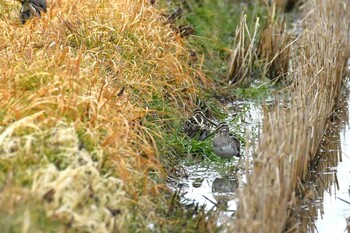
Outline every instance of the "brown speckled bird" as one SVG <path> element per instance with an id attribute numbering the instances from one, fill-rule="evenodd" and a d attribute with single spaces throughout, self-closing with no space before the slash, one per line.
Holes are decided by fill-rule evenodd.
<path id="1" fill-rule="evenodd" d="M 46 0 L 18 0 L 22 5 L 20 12 L 20 21 L 23 25 L 28 19 L 35 17 L 35 16 L 39 17 L 41 16 L 41 12 L 47 12 L 46 4 Z"/>
<path id="2" fill-rule="evenodd" d="M 196 109 L 194 112 L 193 116 L 191 117 L 185 122 L 184 131 L 188 136 L 192 138 L 196 138 L 197 140 L 202 141 L 207 138 L 210 134 L 210 130 L 212 125 L 217 126 L 217 125 L 206 117 L 204 113 L 200 109 Z"/>

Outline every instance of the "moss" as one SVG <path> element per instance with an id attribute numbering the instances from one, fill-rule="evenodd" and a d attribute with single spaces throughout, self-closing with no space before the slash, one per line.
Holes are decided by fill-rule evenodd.
<path id="1" fill-rule="evenodd" d="M 37 203 L 33 201 L 28 201 L 19 205 L 15 206 L 14 210 L 10 213 L 0 210 L 0 223 L 1 227 L 3 233 L 17 233 L 25 231 L 28 232 L 49 233 L 60 232 L 64 230 L 66 232 L 74 232 L 68 229 L 70 228 L 61 223 L 50 218 L 46 217 L 44 207 L 40 207 L 40 203 Z"/>

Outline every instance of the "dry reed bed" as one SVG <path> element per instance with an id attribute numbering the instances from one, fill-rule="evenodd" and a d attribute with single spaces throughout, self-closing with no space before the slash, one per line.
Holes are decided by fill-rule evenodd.
<path id="1" fill-rule="evenodd" d="M 164 22 L 148 0 L 116 0 L 112 1 L 100 0 L 75 1 L 65 0 L 51 0 L 47 14 L 24 25 L 19 25 L 18 14 L 19 5 L 10 0 L 1 6 L 0 25 L 0 120 L 0 212 L 14 216 L 3 221 L 4 230 L 18 225 L 22 232 L 34 232 L 37 224 L 31 215 L 33 210 L 43 208 L 43 212 L 51 219 L 61 222 L 74 231 L 95 232 L 121 231 L 131 224 L 142 230 L 151 222 L 156 223 L 160 218 L 155 214 L 156 205 L 166 207 L 164 198 L 159 194 L 165 187 L 155 180 L 164 178 L 155 141 L 155 135 L 159 136 L 165 113 L 151 109 L 155 96 L 159 101 L 158 106 L 171 107 L 174 115 L 179 114 L 179 107 L 195 93 L 194 83 L 199 79 L 206 82 L 202 75 L 188 66 L 190 54 L 182 47 L 182 40 Z M 154 121 L 147 121 L 146 116 L 152 116 Z"/>
<path id="2" fill-rule="evenodd" d="M 309 172 L 304 182 L 299 184 L 298 185 L 298 194 L 297 202 L 291 213 L 291 216 L 288 220 L 288 226 L 298 226 L 298 232 L 318 232 L 314 225 L 315 219 L 320 219 L 324 213 L 323 206 L 319 206 L 315 205 L 320 198 L 323 199 L 325 192 L 331 193 L 335 190 L 331 190 L 333 184 L 339 186 L 338 182 L 337 175 L 332 168 L 336 167 L 340 161 L 342 161 L 341 139 L 340 134 L 342 129 L 346 127 L 345 122 L 348 122 L 347 106 L 343 106 L 344 113 L 333 113 L 331 117 L 332 120 L 327 125 L 327 132 L 320 146 L 320 151 L 313 162 L 313 172 Z"/>
<path id="3" fill-rule="evenodd" d="M 276 233 L 290 230 L 298 232 L 298 225 L 287 225 L 290 210 L 295 200 L 294 196 L 299 182 L 304 179 L 308 172 L 309 162 L 315 157 L 324 134 L 328 119 L 333 109 L 342 82 L 343 72 L 348 56 L 348 36 L 349 8 L 348 1 L 342 1 L 332 0 L 328 1 L 316 0 L 310 0 L 307 5 L 305 14 L 306 18 L 303 22 L 303 31 L 298 41 L 293 44 L 290 65 L 292 70 L 288 76 L 294 83 L 290 90 L 290 101 L 285 104 L 277 104 L 274 110 L 265 115 L 263 130 L 259 144 L 253 156 L 253 173 L 248 176 L 247 184 L 239 195 L 239 204 L 233 228 L 234 232 L 269 232 Z"/>

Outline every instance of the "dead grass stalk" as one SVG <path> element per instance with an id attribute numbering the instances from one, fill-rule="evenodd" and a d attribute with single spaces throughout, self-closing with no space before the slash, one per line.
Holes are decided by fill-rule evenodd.
<path id="1" fill-rule="evenodd" d="M 251 78 L 252 70 L 253 63 L 256 57 L 255 50 L 255 44 L 258 30 L 259 26 L 259 18 L 257 18 L 254 29 L 253 33 L 250 32 L 246 21 L 247 16 L 243 14 L 241 17 L 240 24 L 237 26 L 235 35 L 233 52 L 232 50 L 231 54 L 231 58 L 229 63 L 227 77 L 227 81 L 231 84 L 238 86 L 244 83 L 244 82 L 248 82 Z"/>
<path id="2" fill-rule="evenodd" d="M 259 59 L 264 65 L 262 76 L 267 77 L 278 82 L 284 80 L 288 73 L 289 69 L 289 65 L 291 53 L 291 45 L 297 40 L 293 40 L 291 34 L 287 32 L 286 25 L 283 18 L 276 15 L 276 11 L 275 4 L 271 6 L 267 6 L 268 19 L 260 36 L 260 39 L 258 44 L 257 55 Z"/>

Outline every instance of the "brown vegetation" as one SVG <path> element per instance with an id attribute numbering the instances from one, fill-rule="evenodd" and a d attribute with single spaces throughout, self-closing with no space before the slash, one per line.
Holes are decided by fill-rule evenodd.
<path id="1" fill-rule="evenodd" d="M 248 83 L 252 78 L 252 68 L 253 64 L 256 59 L 255 45 L 259 24 L 259 19 L 257 19 L 255 24 L 254 31 L 250 32 L 247 25 L 246 18 L 247 16 L 243 14 L 240 19 L 240 23 L 237 27 L 235 33 L 235 38 L 233 42 L 234 49 L 232 49 L 230 61 L 228 67 L 227 80 L 230 84 L 234 84 L 236 86 L 240 85 L 244 83 Z"/>
<path id="2" fill-rule="evenodd" d="M 315 205 L 319 200 L 323 200 L 325 193 L 331 193 L 335 190 L 331 190 L 333 185 L 338 188 L 340 184 L 338 182 L 337 173 L 334 169 L 342 160 L 342 154 L 347 152 L 341 150 L 341 132 L 346 126 L 346 122 L 348 122 L 348 106 L 347 101 L 348 95 L 344 95 L 343 91 L 338 99 L 334 110 L 327 123 L 327 127 L 325 132 L 325 136 L 322 141 L 319 152 L 310 163 L 310 170 L 313 170 L 307 174 L 305 180 L 298 182 L 296 196 L 296 202 L 291 211 L 291 215 L 288 220 L 286 229 L 293 230 L 297 230 L 300 232 L 317 232 L 317 229 L 314 224 L 316 219 L 321 219 L 325 213 L 322 207 Z"/>
<path id="3" fill-rule="evenodd" d="M 260 36 L 260 39 L 258 44 L 257 55 L 262 64 L 264 64 L 264 69 L 262 75 L 264 77 L 266 76 L 271 79 L 276 81 L 276 82 L 284 80 L 288 73 L 291 53 L 291 46 L 295 41 L 292 40 L 292 35 L 287 32 L 287 27 L 283 19 L 276 16 L 275 5 L 267 6 L 267 10 L 268 18 L 264 26 L 264 28 Z"/>
<path id="4" fill-rule="evenodd" d="M 121 231 L 130 228 L 145 229 L 147 224 L 168 221 L 156 216 L 156 208 L 167 208 L 166 195 L 158 195 L 167 188 L 159 182 L 164 176 L 159 149 L 156 143 L 165 144 L 160 132 L 170 116 L 179 116 L 186 102 L 190 103 L 196 91 L 193 85 L 199 80 L 207 82 L 204 76 L 188 66 L 190 53 L 184 49 L 180 36 L 174 33 L 157 10 L 147 0 L 125 1 L 90 0 L 86 1 L 54 0 L 49 2 L 48 13 L 42 15 L 41 19 L 35 18 L 23 26 L 18 19 L 19 5 L 8 1 L 0 16 L 0 72 L 1 76 L 0 89 L 0 219 L 6 219 L 1 224 L 5 229 L 19 228 L 23 232 L 39 232 L 41 222 L 34 216 L 37 211 L 46 226 L 53 227 L 44 216 L 75 232 L 102 232 Z M 11 218 L 2 218 L 11 214 Z"/>
<path id="5" fill-rule="evenodd" d="M 349 54 L 348 28 L 349 16 L 349 7 L 343 2 L 334 0 L 328 1 L 315 0 L 307 2 L 305 17 L 302 24 L 303 31 L 298 41 L 292 45 L 293 55 L 290 61 L 291 67 L 288 77 L 295 84 L 289 89 L 290 99 L 287 103 L 278 105 L 270 112 L 265 115 L 263 130 L 259 144 L 255 151 L 253 161 L 253 173 L 248 176 L 247 184 L 240 194 L 239 205 L 233 231 L 238 232 L 281 232 L 288 230 L 298 231 L 298 226 L 289 226 L 289 230 L 285 228 L 290 211 L 295 199 L 294 195 L 298 187 L 298 183 L 306 177 L 310 163 L 314 158 L 318 151 L 319 146 L 324 134 L 328 118 L 332 112 L 342 81 L 344 68 Z"/>

